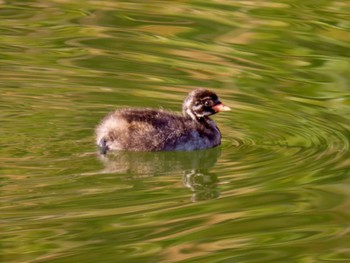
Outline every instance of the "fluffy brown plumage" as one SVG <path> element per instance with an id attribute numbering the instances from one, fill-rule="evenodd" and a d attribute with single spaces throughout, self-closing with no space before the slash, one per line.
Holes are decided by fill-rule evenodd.
<path id="1" fill-rule="evenodd" d="M 170 151 L 193 150 L 204 149 L 214 147 L 221 143 L 221 134 L 214 121 L 208 117 L 220 111 L 229 110 L 229 108 L 221 103 L 215 93 L 205 89 L 197 89 L 189 93 L 183 104 L 183 115 L 161 110 L 149 109 L 123 109 L 112 112 L 105 117 L 96 129 L 96 141 L 103 155 L 109 150 L 148 151 Z"/>

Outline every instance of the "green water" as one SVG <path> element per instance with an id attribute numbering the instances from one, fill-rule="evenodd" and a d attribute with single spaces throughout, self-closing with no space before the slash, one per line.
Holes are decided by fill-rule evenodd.
<path id="1" fill-rule="evenodd" d="M 0 149 L 1 201 L 0 262 L 34 262 L 272 262 L 350 262 L 350 1 L 231 1 L 227 0 L 143 1 L 34 1 L 0 1 Z M 100 119 L 112 109 L 128 106 L 140 106 L 180 110 L 182 101 L 188 92 L 198 86 L 213 89 L 232 110 L 213 117 L 224 135 L 221 147 L 204 151 L 167 153 L 117 153 L 106 158 L 100 158 L 95 147 L 93 132 Z"/>

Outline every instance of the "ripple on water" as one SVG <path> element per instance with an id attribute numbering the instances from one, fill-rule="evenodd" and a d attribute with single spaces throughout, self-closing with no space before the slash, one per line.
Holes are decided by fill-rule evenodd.
<path id="1" fill-rule="evenodd" d="M 9 4 L 1 9 L 3 47 L 1 54 L 7 64 L 2 70 L 1 127 L 7 131 L 1 135 L 2 186 L 2 222 L 6 226 L 1 234 L 4 258 L 10 262 L 27 261 L 77 262 L 114 261 L 163 262 L 187 260 L 207 262 L 229 261 L 248 262 L 286 262 L 293 261 L 348 260 L 349 176 L 349 125 L 348 58 L 343 54 L 349 54 L 347 4 L 343 2 L 324 1 L 315 6 L 313 2 L 225 1 L 173 1 L 170 6 L 168 1 L 97 1 L 69 3 L 32 1 L 15 6 Z M 139 105 L 179 109 L 186 92 L 197 86 L 212 87 L 234 111 L 214 116 L 223 134 L 223 144 L 219 148 L 191 153 L 119 153 L 100 160 L 94 152 L 93 130 L 100 118 L 115 107 Z"/>

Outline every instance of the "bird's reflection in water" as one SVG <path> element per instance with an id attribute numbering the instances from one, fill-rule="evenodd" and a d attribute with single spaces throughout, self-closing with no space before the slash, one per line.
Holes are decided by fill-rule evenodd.
<path id="1" fill-rule="evenodd" d="M 101 156 L 100 158 L 105 167 L 103 172 L 108 173 L 113 173 L 128 174 L 134 179 L 152 176 L 172 174 L 175 172 L 179 172 L 183 173 L 183 182 L 184 186 L 192 190 L 193 194 L 191 200 L 194 201 L 198 201 L 216 198 L 219 196 L 219 192 L 217 188 L 218 179 L 216 174 L 209 171 L 216 163 L 221 153 L 220 147 L 210 149 L 187 152 L 124 152 L 122 151 L 110 153 L 106 156 Z"/>
<path id="2" fill-rule="evenodd" d="M 218 198 L 219 196 L 219 191 L 217 188 L 217 184 L 218 180 L 216 174 L 207 172 L 207 169 L 193 169 L 195 170 L 185 172 L 183 176 L 183 181 L 184 185 L 192 190 L 193 194 L 191 199 L 193 202 L 211 199 Z"/>

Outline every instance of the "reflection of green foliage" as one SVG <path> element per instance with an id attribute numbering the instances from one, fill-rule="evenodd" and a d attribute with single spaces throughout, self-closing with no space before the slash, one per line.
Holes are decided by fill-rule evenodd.
<path id="1" fill-rule="evenodd" d="M 348 207 L 350 86 L 349 62 L 350 46 L 349 14 L 350 6 L 347 1 L 224 1 L 195 0 L 191 1 L 2 1 L 0 5 L 0 53 L 1 65 L 0 108 L 0 161 L 2 214 L 1 259 L 6 262 L 168 262 L 179 260 L 190 262 L 288 262 L 349 261 Z M 118 174 L 110 171 L 96 158 L 92 132 L 99 119 L 112 109 L 124 106 L 162 107 L 178 110 L 186 93 L 196 85 L 216 89 L 224 102 L 233 108 L 233 112 L 215 116 L 224 137 L 221 157 L 208 173 L 198 175 L 186 189 L 181 178 L 195 169 L 191 166 L 175 171 L 175 162 L 185 159 L 184 164 L 191 164 L 195 158 L 191 154 L 178 157 L 152 159 L 142 163 L 140 157 L 131 158 L 134 170 L 126 169 Z M 166 165 L 173 167 L 166 174 L 150 172 L 133 176 L 133 170 L 153 171 Z M 198 162 L 205 166 L 212 163 L 207 157 Z M 192 201 L 210 199 L 204 202 L 190 203 L 192 193 Z"/>

